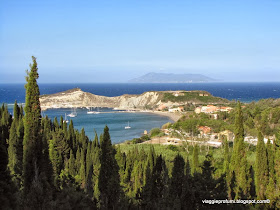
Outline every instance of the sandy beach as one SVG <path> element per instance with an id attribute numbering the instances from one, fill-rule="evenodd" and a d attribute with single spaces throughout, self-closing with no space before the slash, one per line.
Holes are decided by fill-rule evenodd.
<path id="1" fill-rule="evenodd" d="M 163 112 L 161 112 L 163 111 L 152 111 L 148 113 L 150 113 L 159 115 L 163 116 L 167 116 L 168 117 L 174 122 L 178 121 L 183 115 L 180 113 Z"/>

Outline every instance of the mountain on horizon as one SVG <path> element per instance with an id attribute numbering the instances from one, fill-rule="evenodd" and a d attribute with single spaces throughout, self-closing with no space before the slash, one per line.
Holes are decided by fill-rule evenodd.
<path id="1" fill-rule="evenodd" d="M 128 82 L 132 83 L 192 83 L 209 82 L 213 82 L 218 81 L 214 79 L 203 75 L 201 74 L 183 74 L 163 73 L 155 73 L 151 72 L 153 73 L 148 73 L 140 77 L 129 80 Z"/>

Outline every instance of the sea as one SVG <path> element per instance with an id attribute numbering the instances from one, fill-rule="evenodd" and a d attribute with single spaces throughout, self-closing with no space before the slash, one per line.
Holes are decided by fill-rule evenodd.
<path id="1" fill-rule="evenodd" d="M 280 83 L 273 82 L 271 83 L 258 83 L 184 83 L 166 84 L 162 83 L 154 84 L 149 84 L 117 83 L 101 83 L 87 84 L 83 83 L 63 84 L 39 84 L 40 92 L 42 94 L 51 94 L 75 88 L 80 88 L 84 91 L 99 95 L 111 97 L 126 94 L 140 94 L 149 91 L 183 90 L 204 90 L 209 92 L 215 96 L 225 98 L 229 100 L 240 101 L 246 103 L 268 98 L 280 98 Z M 84 128 L 86 133 L 90 139 L 94 139 L 95 131 L 99 136 L 103 131 L 105 124 L 109 126 L 112 143 L 118 143 L 140 137 L 146 129 L 148 131 L 155 127 L 159 127 L 168 122 L 173 122 L 167 117 L 149 113 L 127 112 L 115 112 L 115 110 L 100 107 L 102 108 L 98 108 L 99 114 L 95 114 L 89 115 L 86 108 L 81 108 L 77 109 L 77 117 L 72 118 L 75 128 L 80 130 Z M 25 103 L 25 93 L 24 84 L 0 84 L 0 104 L 4 103 L 8 105 L 9 110 L 12 115 L 15 99 L 19 103 Z M 43 112 L 42 115 L 48 115 L 50 119 L 64 117 L 72 111 L 69 109 L 50 109 Z M 130 129 L 124 129 L 129 123 Z"/>

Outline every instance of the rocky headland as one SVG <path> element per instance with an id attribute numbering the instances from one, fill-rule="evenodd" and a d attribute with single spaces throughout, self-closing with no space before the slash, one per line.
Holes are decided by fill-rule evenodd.
<path id="1" fill-rule="evenodd" d="M 225 99 L 213 96 L 209 93 L 205 91 L 151 91 L 143 93 L 139 95 L 129 95 L 127 94 L 119 96 L 113 97 L 109 97 L 97 95 L 87 92 L 85 92 L 78 88 L 77 88 L 53 94 L 40 96 L 40 101 L 42 110 L 50 109 L 55 108 L 67 108 L 90 107 L 104 107 L 121 109 L 146 110 L 161 110 L 163 106 L 168 108 L 185 105 L 190 103 L 195 104 L 226 104 L 230 102 Z"/>

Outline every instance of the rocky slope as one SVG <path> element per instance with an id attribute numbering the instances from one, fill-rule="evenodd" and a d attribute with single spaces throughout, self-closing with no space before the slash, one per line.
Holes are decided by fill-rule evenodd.
<path id="1" fill-rule="evenodd" d="M 53 108 L 60 108 L 83 107 L 103 107 L 125 109 L 156 109 L 164 104 L 166 107 L 177 106 L 189 103 L 204 104 L 205 102 L 205 97 L 198 95 L 204 93 L 205 95 L 205 91 L 154 91 L 146 92 L 140 95 L 125 95 L 114 97 L 110 97 L 95 95 L 91 93 L 85 92 L 78 88 L 69 90 L 54 94 L 40 96 L 40 101 L 42 110 Z M 227 103 L 227 100 L 211 96 L 211 94 L 207 93 L 207 97 L 211 97 L 211 104 L 222 103 Z M 185 98 L 181 96 L 188 93 L 197 94 L 198 97 L 185 99 Z"/>

